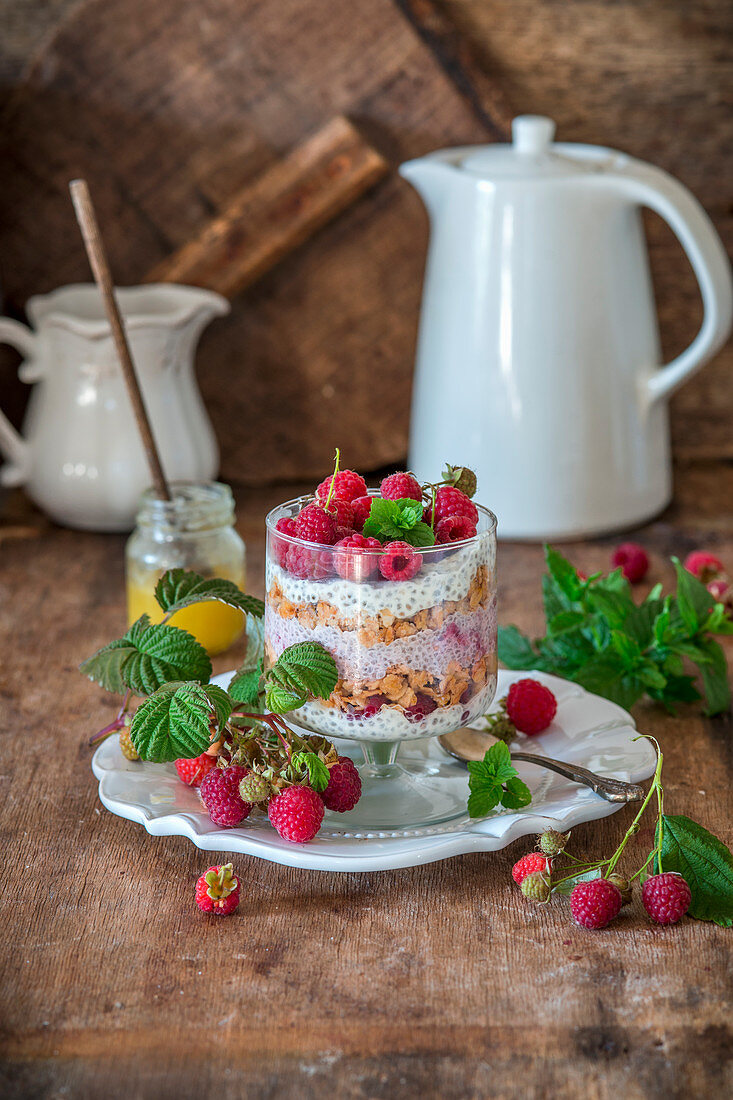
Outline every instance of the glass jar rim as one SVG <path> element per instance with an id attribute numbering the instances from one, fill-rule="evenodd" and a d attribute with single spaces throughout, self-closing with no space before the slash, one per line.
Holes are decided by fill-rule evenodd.
<path id="1" fill-rule="evenodd" d="M 167 529 L 184 533 L 193 533 L 216 529 L 233 525 L 235 519 L 233 494 L 230 487 L 224 483 L 213 481 L 196 481 L 178 480 L 169 483 L 172 500 L 164 500 L 158 497 L 154 488 L 147 488 L 140 498 L 136 520 L 137 526 Z"/>
<path id="2" fill-rule="evenodd" d="M 280 503 L 267 514 L 265 522 L 268 530 L 275 536 L 291 545 L 311 549 L 315 548 L 326 551 L 333 551 L 335 547 L 329 544 L 316 543 L 276 530 L 278 519 L 287 518 L 282 514 L 282 510 L 295 505 L 302 507 L 315 500 L 314 494 L 311 493 Z M 496 534 L 498 520 L 494 513 L 484 506 L 473 501 L 479 513 L 487 523 L 486 528 L 470 538 L 448 543 L 436 543 L 426 547 L 418 546 L 413 548 L 422 555 L 445 553 L 446 549 L 459 549 L 476 543 L 482 538 Z M 386 544 L 379 550 L 370 548 L 369 553 L 376 555 L 386 552 Z M 368 496 L 379 496 L 379 489 L 367 489 Z"/>

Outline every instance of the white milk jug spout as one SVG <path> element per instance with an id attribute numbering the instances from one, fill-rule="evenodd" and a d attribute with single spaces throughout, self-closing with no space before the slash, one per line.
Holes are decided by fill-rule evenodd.
<path id="1" fill-rule="evenodd" d="M 569 538 L 633 526 L 661 511 L 672 496 L 667 397 L 716 353 L 731 331 L 733 287 L 729 262 L 713 225 L 695 198 L 668 174 L 614 150 L 596 146 L 555 143 L 553 121 L 532 115 L 514 120 L 512 144 L 465 147 L 440 151 L 403 165 L 401 171 L 423 197 L 430 216 L 431 230 L 419 331 L 410 440 L 410 465 L 420 476 L 435 477 L 445 460 L 469 463 L 478 473 L 481 497 L 496 511 L 502 538 Z M 687 253 L 699 282 L 705 311 L 702 326 L 691 346 L 671 363 L 663 365 L 641 211 L 646 205 L 667 220 Z"/>
<path id="2" fill-rule="evenodd" d="M 15 346 L 25 357 L 19 373 L 23 382 L 34 383 L 21 435 L 0 411 L 0 452 L 7 461 L 0 469 L 0 484 L 25 486 L 30 497 L 56 521 L 69 526 L 101 531 L 120 531 L 132 528 L 140 495 L 149 484 L 149 472 L 99 292 L 93 285 L 73 285 L 29 300 L 27 310 L 33 328 L 0 317 L 0 340 Z M 195 347 L 203 327 L 215 316 L 229 312 L 229 303 L 218 294 L 197 288 L 165 284 L 117 289 L 116 293 L 165 472 L 171 480 L 211 480 L 218 468 L 218 447 L 197 387 L 193 369 Z"/>

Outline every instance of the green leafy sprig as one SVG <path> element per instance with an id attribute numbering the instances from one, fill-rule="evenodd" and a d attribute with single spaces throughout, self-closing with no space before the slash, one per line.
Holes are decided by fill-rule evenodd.
<path id="1" fill-rule="evenodd" d="M 331 655 L 317 642 L 301 642 L 287 648 L 264 674 L 263 602 L 241 592 L 232 582 L 219 579 L 206 580 L 198 574 L 178 569 L 168 571 L 156 586 L 156 597 L 167 619 L 180 609 L 203 600 L 215 600 L 244 611 L 247 627 L 247 652 L 227 691 L 209 682 L 213 668 L 205 650 L 189 632 L 168 623 L 152 624 L 145 614 L 120 638 L 103 647 L 81 665 L 81 671 L 108 691 L 126 695 L 116 720 L 99 733 L 92 742 L 119 729 L 130 720 L 126 705 L 131 694 L 144 697 L 131 720 L 130 737 L 142 760 L 161 762 L 198 756 L 223 738 L 242 737 L 243 728 L 262 727 L 254 736 L 264 753 L 268 743 L 285 753 L 290 775 L 310 776 L 315 789 L 323 789 L 328 780 L 317 762 L 321 759 L 277 717 L 302 706 L 312 698 L 328 698 L 337 683 L 337 668 Z M 300 746 L 301 758 L 293 765 L 293 743 Z M 330 760 L 330 746 L 318 751 Z"/>
<path id="2" fill-rule="evenodd" d="M 374 497 L 371 503 L 370 513 L 365 521 L 363 529 L 364 535 L 378 538 L 382 542 L 397 540 L 406 542 L 415 547 L 426 547 L 435 544 L 435 535 L 431 527 L 423 521 L 423 507 L 422 502 L 407 498 L 396 500 L 392 500 Z"/>
<path id="3" fill-rule="evenodd" d="M 617 875 L 617 867 L 628 844 L 639 832 L 641 821 L 651 802 L 656 802 L 656 822 L 654 847 L 634 873 L 624 880 L 628 889 L 635 880 L 643 881 L 649 874 L 677 872 L 687 881 L 692 897 L 689 914 L 697 919 L 708 920 L 725 927 L 733 927 L 733 855 L 723 843 L 705 828 L 685 816 L 669 816 L 664 813 L 664 790 L 662 784 L 663 755 L 655 738 L 641 734 L 652 742 L 657 750 L 657 763 L 652 782 L 642 804 L 615 851 L 609 858 L 586 862 L 578 859 L 565 850 L 562 854 L 575 865 L 561 870 L 554 868 L 546 878 L 547 888 L 545 901 L 553 894 L 570 894 L 577 883 Z"/>
<path id="4" fill-rule="evenodd" d="M 497 741 L 487 751 L 482 761 L 472 761 L 468 763 L 469 779 L 469 788 L 468 811 L 470 818 L 483 817 L 492 811 L 499 803 L 509 809 L 519 809 L 529 804 L 531 800 L 531 793 L 528 787 L 519 777 L 516 769 L 511 762 L 510 752 L 505 742 Z"/>
<path id="5" fill-rule="evenodd" d="M 549 545 L 545 550 L 548 571 L 541 580 L 547 634 L 533 641 L 513 626 L 499 628 L 498 656 L 509 669 L 543 670 L 568 679 L 628 709 L 645 694 L 673 712 L 676 704 L 701 699 L 694 677 L 685 671 L 685 660 L 698 667 L 705 699 L 705 713 L 712 715 L 726 712 L 731 705 L 725 654 L 713 635 L 733 635 L 733 624 L 725 609 L 692 574 L 686 571 L 677 558 L 672 558 L 677 574 L 677 593 L 665 595 L 657 584 L 641 604 L 636 603 L 620 570 L 583 579 L 571 563 Z"/>

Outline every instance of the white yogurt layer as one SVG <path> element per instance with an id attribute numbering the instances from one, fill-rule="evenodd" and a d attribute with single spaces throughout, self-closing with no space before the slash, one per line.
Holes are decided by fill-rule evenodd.
<path id="1" fill-rule="evenodd" d="M 323 735 L 359 741 L 376 741 L 389 742 L 418 739 L 450 732 L 476 719 L 487 711 L 495 695 L 497 679 L 495 674 L 490 676 L 484 688 L 467 703 L 444 708 L 438 708 L 418 722 L 410 722 L 400 710 L 386 707 L 370 718 L 358 720 L 350 719 L 336 707 L 325 707 L 316 701 L 307 703 L 294 714 L 297 723 Z"/>
<path id="2" fill-rule="evenodd" d="M 305 579 L 296 577 L 280 567 L 273 559 L 268 557 L 266 568 L 266 585 L 268 593 L 275 579 L 279 584 L 285 598 L 296 605 L 315 605 L 321 600 L 337 607 L 343 618 L 364 617 L 386 610 L 396 617 L 404 619 L 447 601 L 459 601 L 467 595 L 479 565 L 487 565 L 491 578 L 494 567 L 494 547 L 491 539 L 479 537 L 476 541 L 437 562 L 430 561 L 430 555 L 424 556 L 421 570 L 413 579 L 406 581 L 392 581 L 374 578 L 366 582 L 358 583 L 335 576 L 322 580 Z"/>

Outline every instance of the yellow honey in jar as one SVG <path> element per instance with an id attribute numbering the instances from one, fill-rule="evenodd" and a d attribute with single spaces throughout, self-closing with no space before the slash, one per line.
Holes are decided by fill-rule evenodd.
<path id="1" fill-rule="evenodd" d="M 150 491 L 143 496 L 135 530 L 128 541 L 126 555 L 126 578 L 128 623 L 132 623 L 146 612 L 153 623 L 162 621 L 164 613 L 155 599 L 154 590 L 160 576 L 168 569 L 179 568 L 196 571 L 204 576 L 229 579 L 243 589 L 245 578 L 245 546 L 234 527 L 234 510 L 232 494 L 228 486 L 218 483 L 179 483 L 171 485 L 172 501 L 157 500 Z M 241 611 L 216 601 L 201 601 L 177 612 L 168 620 L 170 624 L 187 630 L 200 642 L 211 656 L 222 653 L 232 645 L 244 630 L 244 617 Z"/>

